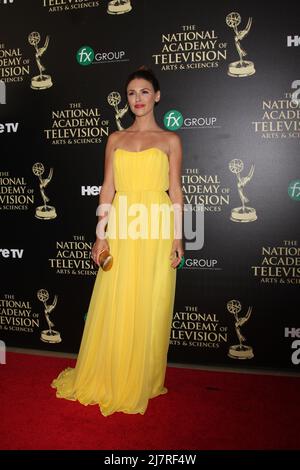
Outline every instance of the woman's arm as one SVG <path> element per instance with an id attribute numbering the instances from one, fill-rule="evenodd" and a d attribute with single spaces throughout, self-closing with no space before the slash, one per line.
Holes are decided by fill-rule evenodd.
<path id="1" fill-rule="evenodd" d="M 172 261 L 171 266 L 175 268 L 180 264 L 181 258 L 184 254 L 182 239 L 182 229 L 183 207 L 183 197 L 181 184 L 182 162 L 182 148 L 181 141 L 178 135 L 172 133 L 169 144 L 169 196 L 173 205 L 174 213 L 174 241 L 172 246 L 171 257 Z"/>
<path id="2" fill-rule="evenodd" d="M 113 173 L 113 160 L 116 138 L 116 133 L 114 133 L 109 136 L 106 146 L 105 153 L 104 178 L 99 197 L 99 204 L 97 210 L 98 221 L 96 229 L 96 240 L 92 249 L 92 257 L 95 263 L 99 265 L 99 254 L 105 250 L 109 250 L 109 245 L 105 235 L 105 231 L 111 206 L 111 204 L 115 194 L 115 189 Z"/>
<path id="3" fill-rule="evenodd" d="M 104 177 L 99 197 L 99 205 L 97 209 L 98 221 L 96 230 L 97 238 L 101 239 L 105 238 L 105 229 L 108 219 L 109 212 L 111 205 L 113 199 L 115 194 L 115 189 L 113 171 L 113 157 L 115 148 L 116 134 L 115 132 L 109 136 L 106 146 L 105 154 Z"/>

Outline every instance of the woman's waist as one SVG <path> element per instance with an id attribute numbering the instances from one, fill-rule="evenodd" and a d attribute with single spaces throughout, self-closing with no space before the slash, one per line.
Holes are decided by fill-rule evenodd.
<path id="1" fill-rule="evenodd" d="M 116 188 L 116 193 L 122 194 L 123 193 L 141 193 L 146 192 L 144 193 L 150 192 L 166 193 L 168 189 L 166 188 L 133 188 L 135 189 L 129 188 L 118 188 L 117 190 Z"/>
<path id="2" fill-rule="evenodd" d="M 167 190 L 161 189 L 146 189 L 120 189 L 116 190 L 114 200 L 119 203 L 125 200 L 129 203 L 143 203 L 147 204 L 156 203 L 166 203 L 170 206 L 172 204 Z"/>

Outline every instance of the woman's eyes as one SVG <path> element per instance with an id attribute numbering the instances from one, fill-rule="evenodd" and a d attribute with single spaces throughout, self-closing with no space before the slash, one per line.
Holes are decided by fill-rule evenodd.
<path id="1" fill-rule="evenodd" d="M 143 91 L 141 93 L 145 95 L 149 94 L 149 91 L 145 90 L 141 90 Z M 133 92 L 129 92 L 128 95 L 129 96 L 133 96 L 137 94 L 138 93 Z"/>

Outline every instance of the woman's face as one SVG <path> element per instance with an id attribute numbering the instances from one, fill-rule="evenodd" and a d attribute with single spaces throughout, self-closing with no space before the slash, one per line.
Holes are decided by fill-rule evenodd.
<path id="1" fill-rule="evenodd" d="M 153 111 L 155 103 L 159 101 L 160 97 L 160 91 L 155 92 L 152 83 L 142 78 L 136 78 L 131 81 L 128 85 L 127 90 L 127 97 L 128 103 L 132 112 L 137 116 L 143 116 Z"/>

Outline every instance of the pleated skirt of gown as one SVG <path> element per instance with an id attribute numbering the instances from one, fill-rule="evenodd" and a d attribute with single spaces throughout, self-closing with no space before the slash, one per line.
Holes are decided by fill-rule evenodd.
<path id="1" fill-rule="evenodd" d="M 159 149 L 154 148 L 139 152 L 131 152 L 119 149 L 114 154 L 114 173 L 116 192 L 113 202 L 108 225 L 108 239 L 114 262 L 110 271 L 98 271 L 90 303 L 80 349 L 75 368 L 66 368 L 51 384 L 56 390 L 57 397 L 72 400 L 77 400 L 84 405 L 97 404 L 104 416 L 120 411 L 126 413 L 145 413 L 149 399 L 167 392 L 164 385 L 175 292 L 176 272 L 170 265 L 170 256 L 174 232 L 174 213 L 170 210 L 171 202 L 167 193 L 168 185 L 168 156 Z M 168 216 L 169 212 L 170 230 L 167 236 L 164 227 Z M 151 212 L 153 204 L 162 208 L 159 214 Z M 139 210 L 140 205 L 146 208 L 143 217 L 138 218 Z M 156 237 L 150 236 L 153 225 Z M 124 229 L 130 236 L 124 238 Z"/>

